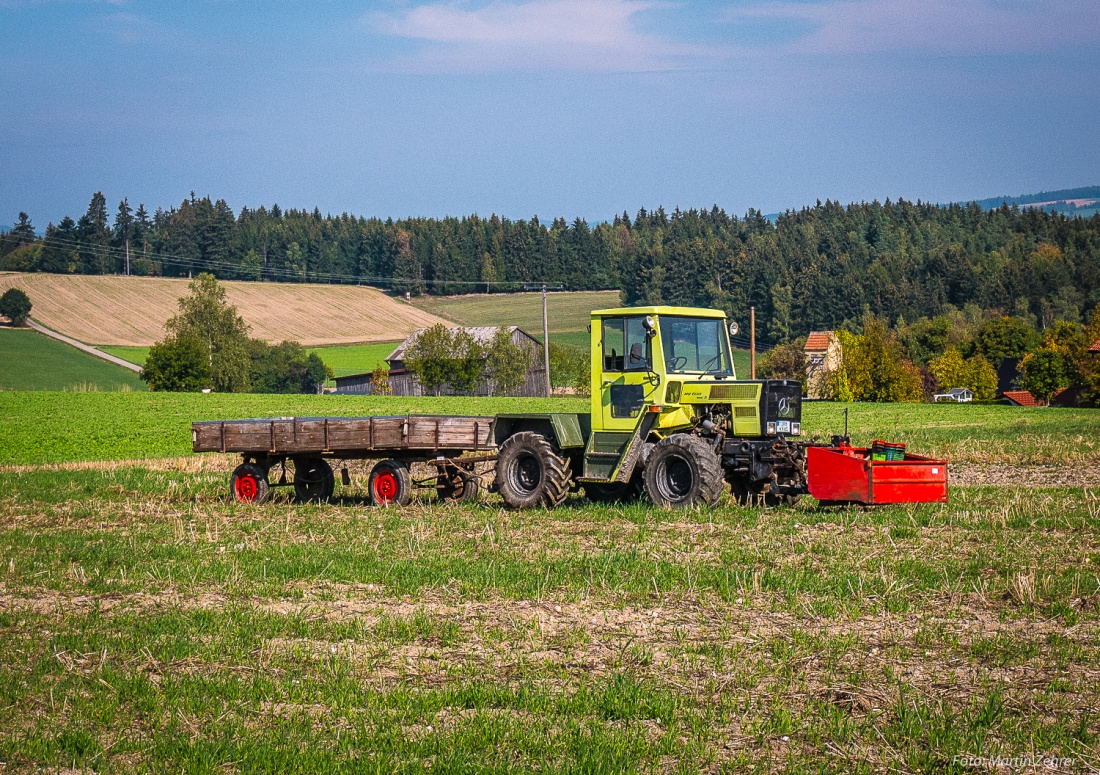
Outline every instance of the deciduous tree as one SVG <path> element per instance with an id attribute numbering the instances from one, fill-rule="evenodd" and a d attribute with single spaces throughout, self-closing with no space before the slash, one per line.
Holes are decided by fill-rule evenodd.
<path id="1" fill-rule="evenodd" d="M 513 342 L 511 330 L 506 326 L 500 326 L 485 349 L 485 375 L 489 378 L 491 391 L 503 394 L 515 391 L 524 381 L 527 373 L 531 367 L 531 351 Z"/>
<path id="2" fill-rule="evenodd" d="M 30 314 L 32 307 L 29 297 L 22 289 L 12 287 L 5 291 L 0 297 L 0 315 L 8 318 L 14 326 L 23 326 Z"/>
<path id="3" fill-rule="evenodd" d="M 211 374 L 207 349 L 205 343 L 192 338 L 169 337 L 157 343 L 151 348 L 140 376 L 147 384 L 151 391 L 193 392 L 209 387 Z"/>
<path id="4" fill-rule="evenodd" d="M 199 275 L 189 284 L 190 294 L 179 301 L 180 312 L 166 323 L 166 330 L 175 338 L 196 340 L 203 344 L 207 352 L 213 388 L 219 392 L 249 392 L 249 328 L 234 306 L 228 304 L 225 290 L 212 275 L 204 273 Z"/>

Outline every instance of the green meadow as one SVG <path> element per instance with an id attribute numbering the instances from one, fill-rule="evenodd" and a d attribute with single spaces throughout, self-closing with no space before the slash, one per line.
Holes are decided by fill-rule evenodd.
<path id="1" fill-rule="evenodd" d="M 0 327 L 0 391 L 144 391 L 145 386 L 136 373 L 31 330 Z"/>

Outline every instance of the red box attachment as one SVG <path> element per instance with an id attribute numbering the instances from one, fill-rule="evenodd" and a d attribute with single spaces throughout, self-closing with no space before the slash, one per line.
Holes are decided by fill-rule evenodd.
<path id="1" fill-rule="evenodd" d="M 900 455 L 900 459 L 875 459 L 871 449 L 847 447 L 809 447 L 807 454 L 808 486 L 810 494 L 820 501 L 827 502 L 872 504 L 948 502 L 948 474 L 946 461 L 932 459 L 904 452 L 904 445 L 888 445 L 884 442 L 877 442 L 885 448 L 884 454 Z"/>

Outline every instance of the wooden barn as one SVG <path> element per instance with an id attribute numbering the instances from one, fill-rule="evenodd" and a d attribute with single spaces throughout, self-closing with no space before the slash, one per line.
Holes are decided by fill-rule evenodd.
<path id="1" fill-rule="evenodd" d="M 531 365 L 523 382 L 516 390 L 504 393 L 497 391 L 487 378 L 473 393 L 461 393 L 465 395 L 487 396 L 492 395 L 527 396 L 545 396 L 545 379 L 543 367 L 543 350 L 541 344 L 533 337 L 515 326 L 503 327 L 510 332 L 513 343 L 527 349 L 531 354 Z M 389 394 L 400 396 L 421 396 L 427 394 L 415 375 L 406 369 L 405 351 L 424 329 L 419 329 L 404 340 L 387 357 Z M 370 372 L 336 378 L 337 394 L 374 394 L 375 388 Z M 488 345 L 501 326 L 451 328 L 452 335 L 462 329 L 482 345 Z M 458 395 L 445 384 L 440 391 L 440 395 Z"/>

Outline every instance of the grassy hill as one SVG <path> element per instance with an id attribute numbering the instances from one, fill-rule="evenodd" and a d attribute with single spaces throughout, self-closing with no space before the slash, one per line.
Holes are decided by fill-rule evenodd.
<path id="1" fill-rule="evenodd" d="M 226 281 L 228 299 L 252 328 L 252 335 L 273 342 L 292 339 L 308 345 L 384 342 L 400 339 L 420 327 L 429 326 L 442 320 L 433 313 L 390 297 L 373 288 L 357 286 L 235 282 Z M 145 347 L 164 337 L 163 323 L 178 311 L 178 299 L 188 293 L 188 279 L 12 273 L 0 275 L 0 293 L 13 286 L 25 290 L 33 304 L 32 316 L 51 328 L 88 344 Z"/>
<path id="2" fill-rule="evenodd" d="M 30 330 L 0 329 L 0 390 L 71 391 L 145 391 L 145 386 L 136 373 L 83 352 L 73 347 Z"/>

